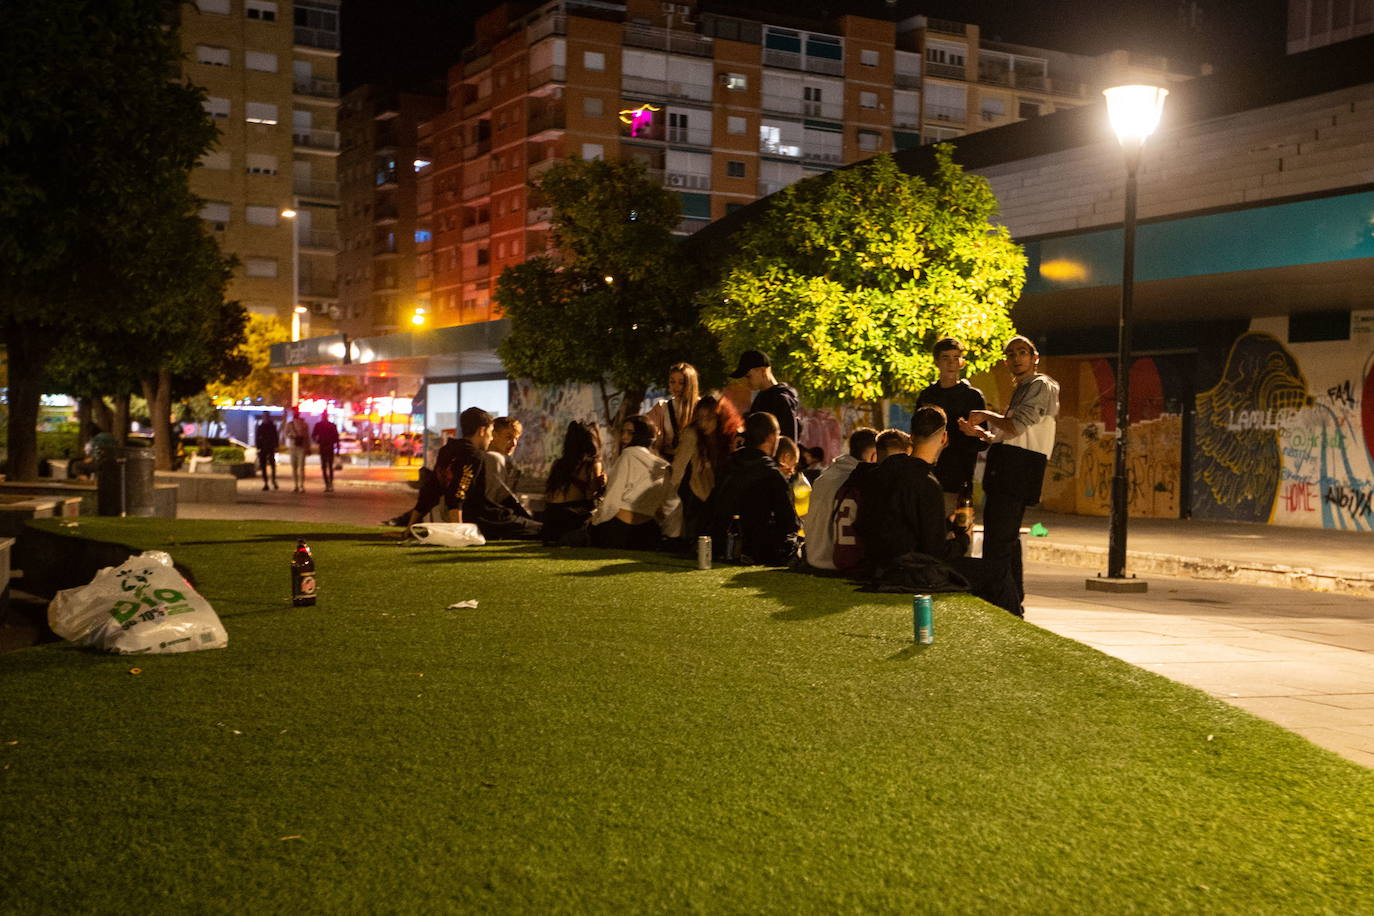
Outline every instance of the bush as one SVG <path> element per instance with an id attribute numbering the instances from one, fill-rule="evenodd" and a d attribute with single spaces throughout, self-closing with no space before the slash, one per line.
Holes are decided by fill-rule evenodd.
<path id="1" fill-rule="evenodd" d="M 78 429 L 77 424 L 64 424 L 55 430 L 37 432 L 37 447 L 39 459 L 57 459 L 76 458 L 80 457 L 77 444 L 78 438 Z"/>
<path id="2" fill-rule="evenodd" d="M 241 463 L 245 461 L 245 452 L 243 448 L 235 446 L 226 446 L 212 448 L 212 458 L 214 463 L 225 464 Z"/>

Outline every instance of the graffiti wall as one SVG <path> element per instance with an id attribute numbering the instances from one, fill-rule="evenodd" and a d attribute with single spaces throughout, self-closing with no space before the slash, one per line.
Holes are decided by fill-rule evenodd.
<path id="1" fill-rule="evenodd" d="M 1196 517 L 1363 531 L 1374 530 L 1374 333 L 1365 315 L 1355 313 L 1349 340 L 1286 344 L 1286 321 L 1260 319 L 1230 345 L 1218 377 L 1197 395 L 1197 423 L 1193 449 L 1193 512 Z"/>
<path id="2" fill-rule="evenodd" d="M 526 379 L 512 379 L 510 383 L 509 406 L 510 414 L 521 421 L 524 433 L 512 458 L 527 480 L 543 480 L 553 462 L 561 453 L 565 431 L 570 421 L 595 422 L 601 430 L 603 444 L 610 441 L 602 419 L 603 409 L 598 392 L 593 386 L 577 385 L 545 387 L 537 386 Z"/>

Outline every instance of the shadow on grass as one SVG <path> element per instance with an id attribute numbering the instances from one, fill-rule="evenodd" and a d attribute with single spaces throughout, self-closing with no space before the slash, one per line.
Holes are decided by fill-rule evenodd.
<path id="1" fill-rule="evenodd" d="M 847 612 L 854 606 L 872 602 L 872 596 L 855 592 L 847 580 L 830 577 L 817 577 L 780 568 L 754 568 L 736 574 L 724 584 L 725 588 L 754 590 L 784 605 L 785 609 L 771 613 L 771 619 L 780 622 L 797 622 L 820 619 Z"/>
<path id="2" fill-rule="evenodd" d="M 261 534 L 243 538 L 218 540 L 181 540 L 171 536 L 168 540 L 172 546 L 208 546 L 238 544 L 284 543 L 303 538 L 309 543 L 349 541 L 363 543 L 399 543 L 396 533 L 376 533 L 312 532 L 308 530 L 303 530 L 299 533 Z"/>

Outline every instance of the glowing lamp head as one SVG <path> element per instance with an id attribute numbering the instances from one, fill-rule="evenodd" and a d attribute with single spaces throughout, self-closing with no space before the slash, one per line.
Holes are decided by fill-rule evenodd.
<path id="1" fill-rule="evenodd" d="M 281 210 L 280 212 L 280 216 L 285 219 L 294 219 L 298 215 L 296 210 L 288 207 Z"/>
<path id="2" fill-rule="evenodd" d="M 425 309 L 421 307 L 416 309 L 411 317 L 411 323 L 417 326 L 420 326 L 425 324 L 427 320 Z"/>
<path id="3" fill-rule="evenodd" d="M 300 305 L 296 305 L 293 310 L 295 314 L 303 314 L 307 313 L 308 309 L 304 306 Z"/>
<path id="4" fill-rule="evenodd" d="M 1168 90 L 1160 87 L 1145 85 L 1124 85 L 1103 90 L 1107 105 L 1110 124 L 1123 147 L 1139 147 L 1153 133 L 1159 124 Z"/>

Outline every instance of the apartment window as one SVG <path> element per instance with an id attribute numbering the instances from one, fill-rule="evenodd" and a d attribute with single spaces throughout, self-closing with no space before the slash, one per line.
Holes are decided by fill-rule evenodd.
<path id="1" fill-rule="evenodd" d="M 228 118 L 230 115 L 230 100 L 226 98 L 207 97 L 203 104 L 205 111 L 213 118 Z"/>
<path id="2" fill-rule="evenodd" d="M 726 73 L 722 75 L 721 82 L 724 87 L 730 91 L 743 91 L 747 89 L 747 75 L 736 73 Z"/>
<path id="3" fill-rule="evenodd" d="M 737 116 L 729 116 L 727 119 L 727 133 L 737 135 L 743 135 L 747 133 L 747 122 L 746 118 Z"/>
<path id="4" fill-rule="evenodd" d="M 604 147 L 602 144 L 590 143 L 583 143 L 581 150 L 581 157 L 585 160 L 600 160 L 604 158 Z"/>
<path id="5" fill-rule="evenodd" d="M 877 109 L 878 105 L 878 98 L 877 93 L 864 91 L 860 93 L 860 107 L 863 109 Z"/>
<path id="6" fill-rule="evenodd" d="M 881 139 L 881 134 L 875 131 L 861 130 L 858 133 L 858 145 L 860 150 L 869 151 L 874 151 L 878 150 Z"/>
<path id="7" fill-rule="evenodd" d="M 583 56 L 583 63 L 584 69 L 591 71 L 603 71 L 605 68 L 605 55 L 600 52 L 596 52 L 586 51 Z"/>
<path id="8" fill-rule="evenodd" d="M 278 60 L 277 55 L 269 53 L 249 50 L 245 52 L 245 68 L 249 70 L 274 73 L 278 71 Z"/>
<path id="9" fill-rule="evenodd" d="M 996 121 L 1005 117 L 1006 109 L 1004 100 L 1000 98 L 985 97 L 981 99 L 980 106 L 981 116 L 984 121 Z"/>
<path id="10" fill-rule="evenodd" d="M 823 92 L 821 87 L 807 85 L 803 89 L 804 113 L 809 116 L 816 117 L 820 116 Z"/>
<path id="11" fill-rule="evenodd" d="M 246 258 L 245 263 L 245 275 L 249 277 L 266 278 L 275 278 L 278 274 L 278 267 L 276 259 L 268 258 Z"/>
<path id="12" fill-rule="evenodd" d="M 945 66 L 962 68 L 965 64 L 966 48 L 962 46 L 943 46 L 931 43 L 926 50 L 926 59 L 931 63 Z"/>
<path id="13" fill-rule="evenodd" d="M 746 165 L 743 161 L 729 160 L 727 163 L 727 176 L 731 178 L 742 178 L 746 177 Z"/>
<path id="14" fill-rule="evenodd" d="M 583 102 L 583 114 L 587 117 L 602 117 L 604 112 L 604 107 L 603 100 L 598 97 L 584 97 Z"/>
<path id="15" fill-rule="evenodd" d="M 270 206 L 248 205 L 246 209 L 246 220 L 250 225 L 265 226 L 274 226 L 278 224 L 279 213 L 278 208 Z"/>
<path id="16" fill-rule="evenodd" d="M 203 155 L 199 162 L 200 166 L 207 169 L 216 170 L 228 170 L 231 166 L 231 160 L 230 153 L 225 150 L 217 150 Z"/>
<path id="17" fill-rule="evenodd" d="M 432 233 L 428 230 L 419 229 L 415 230 L 414 239 L 416 243 L 421 243 L 430 242 L 432 239 Z"/>
<path id="18" fill-rule="evenodd" d="M 1038 117 L 1040 114 L 1040 106 L 1039 102 L 1022 100 L 1018 102 L 1018 117 L 1023 120 Z"/>
<path id="19" fill-rule="evenodd" d="M 226 202 L 205 201 L 199 212 L 200 219 L 223 226 L 229 222 L 231 211 L 230 204 Z"/>
<path id="20" fill-rule="evenodd" d="M 246 102 L 245 119 L 248 123 L 254 123 L 268 125 L 278 125 L 278 107 L 274 104 L 255 102 Z"/>
<path id="21" fill-rule="evenodd" d="M 486 265 L 490 263 L 490 249 L 486 247 L 481 247 L 476 250 L 476 265 L 481 266 Z"/>
<path id="22" fill-rule="evenodd" d="M 278 160 L 276 156 L 257 153 L 248 153 L 245 158 L 245 170 L 247 174 L 276 175 L 278 171 Z"/>
<path id="23" fill-rule="evenodd" d="M 196 45 L 196 59 L 198 63 L 207 65 L 225 67 L 230 66 L 230 53 L 228 48 L 203 45 Z"/>
<path id="24" fill-rule="evenodd" d="M 266 0 L 245 0 L 245 18 L 263 21 L 276 21 L 277 15 L 277 3 Z"/>
<path id="25" fill-rule="evenodd" d="M 879 51 L 871 49 L 865 49 L 860 51 L 860 61 L 861 65 L 869 67 L 877 67 L 879 64 Z"/>
<path id="26" fill-rule="evenodd" d="M 229 5 L 229 0 L 196 0 L 196 6 L 200 12 L 205 13 L 227 14 L 230 12 Z"/>

